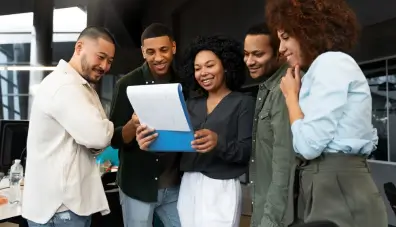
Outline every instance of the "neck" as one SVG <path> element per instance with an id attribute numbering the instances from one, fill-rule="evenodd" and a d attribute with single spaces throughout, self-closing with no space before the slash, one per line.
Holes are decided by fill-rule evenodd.
<path id="1" fill-rule="evenodd" d="M 271 77 L 285 62 L 281 60 L 279 60 L 275 58 L 274 58 L 270 66 L 268 71 L 265 76 L 266 77 Z"/>
<path id="2" fill-rule="evenodd" d="M 79 63 L 75 57 L 72 57 L 69 62 L 68 62 L 70 66 L 74 69 L 82 76 L 82 70 Z"/>
<path id="3" fill-rule="evenodd" d="M 171 74 L 171 68 L 169 68 L 167 72 L 165 74 L 159 75 L 149 66 L 149 69 L 151 74 L 157 82 L 158 81 L 166 81 L 166 82 L 170 81 L 172 75 Z"/>
<path id="4" fill-rule="evenodd" d="M 230 93 L 231 93 L 231 90 L 225 87 L 222 87 L 215 91 L 212 91 L 208 93 L 208 99 L 221 99 Z"/>

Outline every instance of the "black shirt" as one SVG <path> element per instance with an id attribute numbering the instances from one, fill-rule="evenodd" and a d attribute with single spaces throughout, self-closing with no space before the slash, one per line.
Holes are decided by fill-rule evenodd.
<path id="1" fill-rule="evenodd" d="M 180 157 L 180 153 L 167 152 L 165 153 L 157 153 L 140 150 L 138 143 L 134 138 L 130 144 L 124 144 L 122 136 L 122 128 L 131 118 L 134 111 L 127 97 L 126 90 L 128 86 L 136 85 L 153 84 L 162 81 L 156 81 L 152 75 L 147 64 L 145 62 L 143 65 L 124 76 L 117 82 L 113 97 L 110 115 L 110 120 L 114 123 L 115 131 L 111 142 L 111 146 L 119 150 L 119 158 L 120 162 L 117 175 L 117 182 L 121 190 L 128 196 L 135 199 L 146 202 L 156 202 L 158 189 L 160 188 L 176 186 L 180 183 L 180 172 L 179 167 Z M 172 70 L 169 77 L 171 83 L 176 83 L 181 81 Z"/>
<path id="2" fill-rule="evenodd" d="M 253 97 L 237 92 L 232 92 L 224 97 L 211 113 L 207 115 L 207 98 L 203 97 L 193 98 L 187 101 L 187 106 L 193 128 L 196 130 L 206 128 L 218 134 L 218 140 L 217 145 L 212 151 L 205 153 L 199 153 L 195 152 L 189 153 L 183 153 L 181 163 L 181 170 L 185 172 L 200 172 L 208 177 L 216 179 L 230 179 L 237 178 L 246 172 L 252 149 L 252 128 L 255 104 L 255 101 Z"/>

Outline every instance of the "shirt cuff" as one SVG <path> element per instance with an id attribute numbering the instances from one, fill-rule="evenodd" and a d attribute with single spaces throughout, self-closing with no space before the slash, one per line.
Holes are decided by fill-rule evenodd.
<path id="1" fill-rule="evenodd" d="M 296 120 L 292 123 L 291 128 L 292 134 L 295 135 L 298 133 L 299 133 L 299 128 L 301 128 L 301 126 L 302 122 L 303 124 L 302 119 L 297 119 L 299 120 Z"/>

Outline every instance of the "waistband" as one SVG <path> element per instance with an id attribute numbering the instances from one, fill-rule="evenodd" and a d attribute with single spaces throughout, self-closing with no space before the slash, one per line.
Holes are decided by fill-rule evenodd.
<path id="1" fill-rule="evenodd" d="M 305 160 L 300 163 L 297 168 L 300 170 L 313 171 L 313 172 L 326 171 L 340 171 L 363 172 L 370 172 L 367 162 L 367 156 L 363 156 L 347 154 L 343 153 L 322 153 L 322 155 L 315 159 L 306 161 Z"/>

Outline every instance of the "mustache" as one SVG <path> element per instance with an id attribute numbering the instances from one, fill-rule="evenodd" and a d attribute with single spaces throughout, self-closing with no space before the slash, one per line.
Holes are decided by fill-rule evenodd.
<path id="1" fill-rule="evenodd" d="M 100 73 L 100 74 L 104 74 L 105 72 L 102 68 L 98 67 L 94 67 L 93 70 L 94 70 Z"/>

